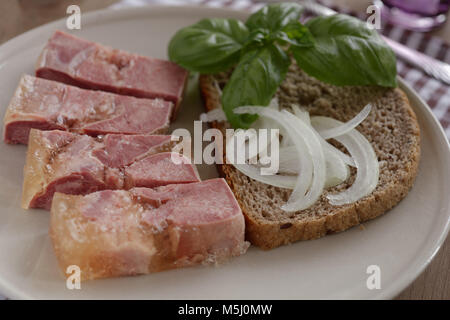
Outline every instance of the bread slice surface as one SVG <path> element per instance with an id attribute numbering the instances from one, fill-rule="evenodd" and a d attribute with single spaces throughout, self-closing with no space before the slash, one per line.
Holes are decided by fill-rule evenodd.
<path id="1" fill-rule="evenodd" d="M 246 224 L 246 237 L 252 244 L 264 249 L 270 249 L 298 241 L 315 239 L 331 233 L 340 232 L 381 215 L 396 205 L 406 196 L 413 184 L 417 174 L 420 158 L 420 129 L 415 115 L 404 92 L 400 88 L 391 89 L 372 86 L 355 86 L 339 87 L 323 83 L 307 75 L 293 62 L 286 77 L 276 93 L 281 109 L 289 109 L 295 103 L 307 109 L 311 114 L 331 117 L 341 121 L 347 121 L 354 117 L 368 102 L 372 103 L 372 110 L 368 117 L 357 128 L 371 143 L 379 160 L 380 168 L 379 182 L 375 190 L 367 196 L 352 204 L 332 206 L 325 197 L 329 194 L 341 191 L 349 187 L 354 181 L 356 170 L 352 169 L 351 177 L 343 184 L 326 190 L 315 204 L 308 209 L 296 212 L 285 212 L 279 207 L 289 199 L 291 190 L 276 187 L 258 182 L 246 176 L 229 164 L 218 165 L 219 172 L 226 180 L 236 197 L 245 216 Z M 219 88 L 224 88 L 230 74 L 223 73 L 216 75 L 201 75 L 200 80 L 200 87 L 207 111 L 221 107 Z M 231 126 L 226 122 L 213 122 L 212 126 L 223 131 Z"/>

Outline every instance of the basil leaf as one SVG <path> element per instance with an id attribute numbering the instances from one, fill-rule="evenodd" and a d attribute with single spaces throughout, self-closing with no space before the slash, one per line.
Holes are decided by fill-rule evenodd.
<path id="1" fill-rule="evenodd" d="M 396 57 L 390 48 L 375 31 L 368 28 L 365 22 L 346 15 L 337 14 L 332 16 L 314 18 L 306 23 L 315 40 L 315 45 L 311 47 L 291 47 L 291 51 L 300 67 L 308 74 L 322 81 L 337 85 L 378 85 L 388 87 L 396 87 Z"/>
<path id="2" fill-rule="evenodd" d="M 215 73 L 225 71 L 238 62 L 241 48 L 246 41 L 249 34 L 247 27 L 240 21 L 233 19 L 216 19 L 205 19 L 191 26 L 179 30 L 171 40 L 168 48 L 170 60 L 191 71 L 205 73 Z"/>
<path id="3" fill-rule="evenodd" d="M 258 28 L 251 31 L 246 43 L 244 47 L 250 48 L 254 48 L 254 46 L 262 46 L 266 44 L 270 36 L 270 32 L 266 29 L 262 28 Z"/>
<path id="4" fill-rule="evenodd" d="M 228 120 L 234 128 L 248 128 L 254 120 L 258 117 L 254 115 L 238 115 L 233 112 L 234 108 L 246 105 L 257 105 L 264 106 L 268 105 L 280 84 L 285 78 L 290 62 L 288 55 L 280 48 L 274 44 L 268 44 L 266 46 L 249 51 L 243 55 L 238 65 L 234 71 L 229 81 L 223 90 L 222 101 L 223 108 Z"/>
<path id="5" fill-rule="evenodd" d="M 265 6 L 253 14 L 247 19 L 246 24 L 249 29 L 252 30 L 259 28 L 264 28 L 269 29 L 272 33 L 280 30 L 290 22 L 293 21 L 299 20 L 302 10 L 302 6 L 296 3 L 278 3 L 276 4 L 270 4 Z"/>
<path id="6" fill-rule="evenodd" d="M 310 47 L 314 45 L 314 38 L 308 28 L 300 23 L 299 21 L 292 21 L 284 27 L 282 31 L 278 31 L 276 35 L 276 39 L 281 41 L 292 45 L 306 47 Z"/>

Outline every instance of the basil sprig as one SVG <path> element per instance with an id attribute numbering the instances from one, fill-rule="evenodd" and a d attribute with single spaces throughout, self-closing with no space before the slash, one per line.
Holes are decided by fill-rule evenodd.
<path id="1" fill-rule="evenodd" d="M 262 8 L 257 12 L 251 15 L 246 21 L 246 25 L 250 30 L 254 30 L 260 28 L 268 29 L 272 32 L 276 32 L 280 30 L 287 25 L 292 21 L 298 21 L 302 12 L 302 8 L 299 4 L 293 3 L 280 3 L 274 4 L 267 5 Z"/>
<path id="2" fill-rule="evenodd" d="M 314 37 L 315 46 L 310 48 L 300 47 L 292 47 L 291 50 L 299 66 L 308 74 L 322 81 L 336 85 L 378 85 L 388 87 L 396 87 L 396 59 L 394 54 L 377 32 L 367 27 L 365 22 L 343 15 L 338 14 L 332 16 L 313 18 L 305 24 Z"/>
<path id="3" fill-rule="evenodd" d="M 279 85 L 284 79 L 290 64 L 290 60 L 286 53 L 276 44 L 271 43 L 261 47 L 259 47 L 247 52 L 242 56 L 240 61 L 223 91 L 222 100 L 223 108 L 228 120 L 234 127 L 245 128 L 249 127 L 252 122 L 256 120 L 257 115 L 238 115 L 233 112 L 234 108 L 245 105 L 260 105 L 265 106 L 269 104 Z"/>
<path id="4" fill-rule="evenodd" d="M 233 19 L 205 19 L 189 27 L 179 30 L 171 40 L 169 46 L 169 58 L 181 66 L 189 70 L 207 74 L 220 72 L 228 69 L 239 61 L 241 51 L 249 36 L 249 32 L 246 26 L 240 21 Z"/>
<path id="5" fill-rule="evenodd" d="M 314 18 L 303 25 L 299 22 L 303 7 L 295 3 L 279 3 L 268 5 L 251 15 L 244 24 L 236 19 L 205 19 L 191 26 L 179 30 L 169 42 L 169 56 L 172 61 L 191 71 L 210 74 L 226 71 L 235 66 L 234 70 L 223 91 L 222 106 L 229 122 L 236 128 L 248 128 L 257 117 L 253 115 L 236 115 L 233 111 L 236 107 L 247 105 L 267 105 L 284 79 L 291 62 L 290 55 L 294 57 L 298 65 L 308 74 L 322 81 L 336 85 L 378 85 L 388 87 L 396 87 L 396 62 L 394 53 L 374 30 L 369 29 L 365 23 L 349 16 L 339 14 L 331 16 Z"/>

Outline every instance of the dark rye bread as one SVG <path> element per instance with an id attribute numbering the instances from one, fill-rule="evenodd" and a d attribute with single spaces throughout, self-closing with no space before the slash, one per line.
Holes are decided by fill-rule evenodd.
<path id="1" fill-rule="evenodd" d="M 335 193 L 349 187 L 354 181 L 356 170 L 352 169 L 352 174 L 347 182 L 324 191 L 320 199 L 311 207 L 305 210 L 289 213 L 283 211 L 279 208 L 289 197 L 291 190 L 271 186 L 253 180 L 238 171 L 231 164 L 218 165 L 219 170 L 232 189 L 241 207 L 246 219 L 246 237 L 252 244 L 265 249 L 270 249 L 297 241 L 315 239 L 330 233 L 340 232 L 381 215 L 394 206 L 406 196 L 416 177 L 420 156 L 420 132 L 418 122 L 405 94 L 399 89 L 389 89 L 378 87 L 338 87 L 326 84 L 308 76 L 293 63 L 285 80 L 277 91 L 280 107 L 289 109 L 293 102 L 305 107 L 313 115 L 324 115 L 343 121 L 347 121 L 356 115 L 370 101 L 373 107 L 369 116 L 357 129 L 370 141 L 378 157 L 380 168 L 379 184 L 373 192 L 355 203 L 339 206 L 331 206 L 325 197 L 329 193 Z M 213 76 L 203 74 L 200 78 L 200 87 L 208 111 L 221 106 L 217 84 L 223 88 L 228 78 L 227 73 Z M 213 127 L 223 130 L 231 126 L 227 122 L 212 122 Z"/>

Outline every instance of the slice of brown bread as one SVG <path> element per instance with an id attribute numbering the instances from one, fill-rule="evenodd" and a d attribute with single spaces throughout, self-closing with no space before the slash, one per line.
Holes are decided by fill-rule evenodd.
<path id="1" fill-rule="evenodd" d="M 372 103 L 372 112 L 357 128 L 371 143 L 378 157 L 380 168 L 379 183 L 375 190 L 369 195 L 352 204 L 333 207 L 326 199 L 327 193 L 335 193 L 349 187 L 353 183 L 356 171 L 352 169 L 352 174 L 348 181 L 338 186 L 325 190 L 320 199 L 311 207 L 305 210 L 290 213 L 282 211 L 280 207 L 289 197 L 291 190 L 275 187 L 258 182 L 246 176 L 228 164 L 218 165 L 219 170 L 232 189 L 241 207 L 246 219 L 246 237 L 253 244 L 266 250 L 301 240 L 315 239 L 330 233 L 340 232 L 381 215 L 394 206 L 406 196 L 414 181 L 418 170 L 420 155 L 420 131 L 416 116 L 410 106 L 406 95 L 399 89 L 389 89 L 378 87 L 338 87 L 326 84 L 308 76 L 293 63 L 285 80 L 276 93 L 281 108 L 289 108 L 293 102 L 305 107 L 312 115 L 325 115 L 345 122 L 354 117 L 368 102 Z M 227 74 L 205 75 L 200 76 L 200 86 L 207 110 L 221 107 L 217 83 L 222 89 L 230 75 Z M 212 122 L 213 127 L 223 130 L 231 126 L 227 122 Z"/>

